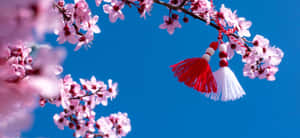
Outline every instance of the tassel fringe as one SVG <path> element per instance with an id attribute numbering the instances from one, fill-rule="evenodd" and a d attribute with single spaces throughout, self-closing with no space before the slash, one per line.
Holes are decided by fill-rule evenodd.
<path id="1" fill-rule="evenodd" d="M 239 99 L 246 94 L 244 90 L 238 81 L 235 75 L 231 70 L 229 67 L 225 66 L 226 67 L 221 67 L 220 69 L 213 73 L 214 76 L 218 85 L 217 88 L 217 92 L 215 93 L 210 93 L 206 94 L 207 97 L 211 99 L 217 101 L 219 100 L 224 101 L 233 101 Z"/>
<path id="2" fill-rule="evenodd" d="M 178 63 L 170 66 L 171 67 L 175 77 L 178 77 L 178 81 L 183 83 L 189 87 L 193 88 L 199 92 L 210 93 L 213 91 L 216 92 L 217 90 L 217 84 L 215 80 L 212 72 L 207 60 L 203 58 L 189 58 Z"/>
<path id="3" fill-rule="evenodd" d="M 203 58 L 190 58 L 182 61 L 176 64 L 169 66 L 171 67 L 175 77 L 178 77 L 178 81 L 183 83 L 189 87 L 191 87 L 200 92 L 207 93 L 216 92 L 217 90 L 217 84 L 214 77 L 208 62 L 209 62 L 210 58 L 215 52 L 218 47 L 219 42 L 212 42 L 208 48 L 206 49 L 206 53 L 201 57 Z"/>

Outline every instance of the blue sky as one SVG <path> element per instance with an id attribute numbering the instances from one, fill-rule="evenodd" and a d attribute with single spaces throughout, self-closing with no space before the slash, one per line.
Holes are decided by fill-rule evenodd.
<path id="1" fill-rule="evenodd" d="M 68 56 L 64 64 L 64 74 L 71 74 L 77 80 L 81 78 L 89 78 L 93 75 L 102 81 L 111 78 L 119 83 L 120 94 L 106 107 L 99 106 L 96 114 L 106 116 L 114 112 L 128 112 L 132 122 L 132 129 L 127 138 L 230 138 L 258 138 L 262 137 L 283 138 L 300 138 L 300 91 L 298 87 L 300 82 L 299 67 L 299 59 L 300 43 L 298 34 L 300 17 L 299 7 L 300 1 L 294 0 L 262 0 L 215 0 L 217 4 L 225 3 L 226 6 L 237 10 L 238 15 L 252 21 L 253 25 L 251 29 L 252 37 L 256 34 L 261 34 L 270 39 L 271 43 L 281 48 L 286 53 L 276 75 L 277 80 L 273 82 L 243 77 L 242 72 L 243 63 L 238 55 L 229 63 L 246 92 L 246 96 L 235 102 L 213 102 L 194 90 L 183 85 L 174 78 L 169 66 L 181 60 L 191 57 L 198 57 L 202 55 L 210 42 L 215 40 L 217 33 L 214 29 L 197 20 L 190 18 L 190 22 L 186 24 L 182 23 L 182 29 L 175 30 L 175 34 L 171 36 L 165 31 L 158 28 L 159 24 L 163 23 L 163 16 L 168 14 L 168 9 L 155 4 L 151 14 L 146 20 L 140 18 L 135 8 L 128 8 L 124 10 L 126 20 L 111 24 L 108 19 L 108 15 L 103 14 L 102 9 L 93 6 L 94 13 L 100 14 L 99 25 L 103 33 L 96 35 L 92 48 L 86 50 L 82 49 L 78 52 L 73 52 L 73 45 L 65 45 L 68 50 Z M 31 130 L 22 135 L 26 138 L 42 137 L 51 138 L 72 137 L 72 133 L 69 129 L 62 131 L 57 128 L 51 117 L 63 109 L 48 105 L 44 108 L 40 108 L 35 111 L 35 121 Z M 212 69 L 217 70 L 218 61 L 216 55 L 211 62 Z M 46 39 L 53 45 L 58 45 L 55 41 L 56 37 L 50 36 Z"/>

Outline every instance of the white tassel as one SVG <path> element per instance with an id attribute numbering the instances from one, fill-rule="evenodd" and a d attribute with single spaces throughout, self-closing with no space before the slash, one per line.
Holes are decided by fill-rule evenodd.
<path id="1" fill-rule="evenodd" d="M 231 70 L 229 67 L 225 66 L 226 67 L 221 67 L 220 69 L 213 73 L 216 81 L 217 81 L 217 85 L 218 87 L 217 93 L 213 93 L 213 92 L 206 94 L 206 96 L 216 101 L 218 100 L 225 101 L 233 101 L 238 99 L 245 95 L 245 92 L 241 86 L 235 75 Z"/>

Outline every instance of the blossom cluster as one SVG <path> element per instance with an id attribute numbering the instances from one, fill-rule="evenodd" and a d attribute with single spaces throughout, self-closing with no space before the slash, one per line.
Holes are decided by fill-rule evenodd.
<path id="1" fill-rule="evenodd" d="M 230 60 L 232 58 L 235 52 L 242 56 L 242 62 L 244 62 L 245 63 L 243 71 L 244 76 L 246 76 L 253 79 L 257 77 L 260 79 L 265 79 L 272 81 L 276 80 L 275 79 L 275 74 L 278 70 L 278 67 L 277 67 L 280 63 L 282 59 L 284 54 L 283 53 L 279 48 L 268 46 L 270 45 L 269 40 L 260 35 L 256 35 L 251 43 L 252 43 L 253 47 L 244 47 L 245 43 L 241 40 L 237 39 L 233 37 L 229 37 L 229 42 L 225 43 L 228 50 L 228 55 Z"/>
<path id="2" fill-rule="evenodd" d="M 244 76 L 249 76 L 247 77 L 253 78 L 257 77 L 261 79 L 267 78 L 266 79 L 271 81 L 275 80 L 275 74 L 278 70 L 278 67 L 277 67 L 280 63 L 284 55 L 281 49 L 274 47 L 269 46 L 269 40 L 260 35 L 256 35 L 253 40 L 252 42 L 254 46 L 250 48 L 250 51 L 247 51 L 243 56 L 243 62 L 245 62 L 244 71 Z"/>
<path id="3" fill-rule="evenodd" d="M 53 50 L 48 47 L 44 46 L 37 49 L 35 55 L 31 56 L 33 54 L 31 44 L 20 41 L 16 43 L 10 43 L 5 45 L 1 47 L 0 62 L 0 109 L 0 133 L 5 136 L 13 137 L 18 136 L 20 132 L 30 126 L 31 120 L 31 112 L 36 106 L 38 95 L 42 95 L 45 97 L 56 96 L 59 91 L 57 87 L 58 85 L 58 80 L 55 73 L 59 73 L 61 69 L 59 65 L 63 57 L 63 52 L 59 50 Z"/>
<path id="4" fill-rule="evenodd" d="M 97 81 L 93 75 L 91 80 L 80 79 L 81 85 L 76 82 L 72 79 L 71 75 L 66 75 L 62 80 L 61 78 L 60 94 L 56 97 L 48 99 L 50 98 L 41 97 L 40 103 L 43 107 L 48 102 L 57 106 L 61 106 L 64 110 L 59 114 L 55 114 L 53 118 L 55 123 L 59 128 L 63 130 L 65 126 L 75 130 L 74 137 L 85 137 L 92 138 L 96 137 L 111 138 L 119 138 L 127 135 L 127 134 L 131 129 L 130 121 L 128 118 L 126 113 L 122 113 L 112 114 L 108 117 L 102 117 L 96 121 L 96 113 L 94 110 L 96 106 L 100 104 L 104 106 L 108 105 L 108 99 L 112 99 L 116 97 L 117 93 L 117 83 L 112 83 L 112 80 L 108 80 L 108 85 L 101 81 Z"/>
<path id="5" fill-rule="evenodd" d="M 105 0 L 103 1 L 109 4 L 104 4 L 103 7 L 104 13 L 108 14 L 109 16 L 109 18 L 112 23 L 116 22 L 119 17 L 122 21 L 125 18 L 123 13 L 121 10 L 125 7 L 123 6 L 127 5 L 130 7 L 134 6 L 135 7 L 136 7 L 140 16 L 145 18 L 147 12 L 149 15 L 152 8 L 153 0 Z M 101 3 L 101 1 L 100 0 L 96 0 L 97 5 L 98 7 Z"/>
<path id="6" fill-rule="evenodd" d="M 97 15 L 93 16 L 92 15 L 91 11 L 88 4 L 85 0 L 74 0 L 74 3 L 70 3 L 66 4 L 64 0 L 60 0 L 54 5 L 56 6 L 56 10 L 60 18 L 58 19 L 59 25 L 55 30 L 54 32 L 58 35 L 57 41 L 61 44 L 65 42 L 68 42 L 72 44 L 77 44 L 75 51 L 79 49 L 84 45 L 88 46 L 92 41 L 94 38 L 94 34 L 96 33 L 100 33 L 100 28 L 95 24 L 97 23 L 99 18 Z"/>

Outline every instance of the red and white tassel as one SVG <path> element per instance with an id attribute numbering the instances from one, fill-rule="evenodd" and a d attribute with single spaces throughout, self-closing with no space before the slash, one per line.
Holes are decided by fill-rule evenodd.
<path id="1" fill-rule="evenodd" d="M 220 52 L 219 56 L 220 58 L 220 69 L 213 73 L 215 78 L 217 82 L 217 93 L 212 93 L 206 94 L 206 96 L 214 100 L 229 101 L 233 101 L 238 99 L 245 95 L 245 92 L 241 86 L 235 75 L 228 66 L 227 55 L 226 49 L 227 47 L 223 44 L 221 44 L 219 48 Z"/>
<path id="2" fill-rule="evenodd" d="M 189 87 L 191 87 L 200 92 L 209 93 L 218 91 L 217 90 L 217 84 L 214 77 L 208 62 L 209 62 L 210 58 L 214 53 L 216 50 L 218 46 L 218 42 L 211 42 L 210 47 L 206 49 L 206 53 L 201 57 L 203 58 L 192 58 L 186 59 L 176 64 L 169 66 L 171 67 L 175 77 L 178 77 L 178 81 L 183 83 Z"/>

